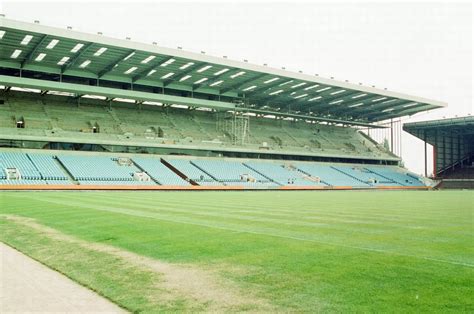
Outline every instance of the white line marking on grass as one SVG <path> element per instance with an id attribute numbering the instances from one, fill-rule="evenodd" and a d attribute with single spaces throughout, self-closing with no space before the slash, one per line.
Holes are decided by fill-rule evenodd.
<path id="1" fill-rule="evenodd" d="M 59 201 L 49 199 L 47 200 L 35 198 L 27 195 L 26 197 L 43 202 L 58 204 L 68 207 L 79 207 L 108 212 L 123 214 L 137 217 L 141 217 L 167 221 L 177 223 L 193 225 L 229 231 L 267 236 L 310 242 L 323 244 L 331 246 L 335 246 L 361 250 L 380 253 L 396 255 L 404 257 L 408 257 L 449 264 L 468 267 L 474 267 L 474 264 L 460 262 L 434 258 L 401 253 L 387 250 L 378 249 L 356 246 L 342 244 L 325 241 L 297 237 L 284 235 L 246 230 L 241 230 L 232 228 L 213 225 L 209 224 L 185 221 L 162 217 L 157 214 L 154 214 L 136 210 L 124 208 L 100 207 L 90 205 L 78 204 L 71 205 L 70 199 L 68 200 L 69 204 Z"/>

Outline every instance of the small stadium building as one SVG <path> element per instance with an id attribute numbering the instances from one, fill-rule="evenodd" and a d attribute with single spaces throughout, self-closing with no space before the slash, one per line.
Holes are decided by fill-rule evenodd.
<path id="1" fill-rule="evenodd" d="M 423 140 L 425 144 L 425 176 L 427 171 L 427 144 L 433 145 L 433 172 L 435 178 L 442 180 L 440 187 L 447 188 L 474 188 L 474 116 L 467 116 L 458 118 L 435 120 L 404 124 L 403 129 L 409 133 Z"/>

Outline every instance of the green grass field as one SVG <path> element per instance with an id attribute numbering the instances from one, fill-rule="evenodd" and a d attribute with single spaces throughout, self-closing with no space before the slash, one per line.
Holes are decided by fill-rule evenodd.
<path id="1" fill-rule="evenodd" d="M 202 311 L 393 312 L 474 312 L 474 238 L 473 233 L 474 193 L 467 191 L 366 191 L 296 192 L 0 192 L 0 240 L 55 269 L 131 311 L 138 312 L 173 311 Z"/>

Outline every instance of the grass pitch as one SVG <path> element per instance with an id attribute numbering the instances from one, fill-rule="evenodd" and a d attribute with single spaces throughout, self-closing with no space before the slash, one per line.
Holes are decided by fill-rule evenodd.
<path id="1" fill-rule="evenodd" d="M 105 296 L 128 310 L 139 312 L 170 311 L 312 311 L 349 312 L 383 311 L 474 312 L 474 266 L 473 231 L 474 193 L 467 191 L 368 191 L 296 192 L 0 192 L 0 240 L 14 247 Z"/>

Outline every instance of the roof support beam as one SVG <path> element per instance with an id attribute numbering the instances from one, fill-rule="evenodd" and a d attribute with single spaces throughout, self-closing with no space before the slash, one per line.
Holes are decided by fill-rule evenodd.
<path id="1" fill-rule="evenodd" d="M 331 92 L 335 91 L 329 91 L 326 93 L 308 95 L 302 99 L 310 99 L 321 96 L 321 98 L 312 102 L 306 100 L 302 100 L 295 102 L 291 104 L 291 110 L 301 110 L 306 109 L 311 112 L 316 107 L 321 110 L 328 109 L 336 105 L 330 105 L 329 103 L 333 101 L 342 100 L 341 104 L 344 104 L 344 98 L 346 98 L 359 93 L 360 92 L 356 92 L 347 90 L 343 93 L 340 93 L 345 95 L 339 95 L 330 96 Z M 325 95 L 329 95 L 329 97 L 325 97 Z"/>
<path id="2" fill-rule="evenodd" d="M 242 86 L 251 82 L 259 79 L 267 75 L 266 73 L 262 73 L 264 74 L 260 74 L 246 80 L 245 81 L 234 84 L 231 85 L 221 90 L 221 94 L 223 94 L 233 90 L 237 87 L 240 86 Z M 240 72 L 243 70 L 241 69 L 236 69 L 235 74 Z"/>
<path id="3" fill-rule="evenodd" d="M 305 85 L 297 88 L 291 88 L 281 93 L 279 93 L 273 96 L 269 95 L 264 95 L 265 97 L 256 98 L 258 101 L 262 101 L 267 104 L 280 104 L 280 111 L 300 111 L 307 108 L 302 107 L 302 105 L 307 105 L 306 99 L 311 99 L 317 95 L 308 91 L 306 94 L 305 89 L 309 87 Z M 297 93 L 301 92 L 308 95 L 300 98 L 296 98 L 291 96 L 293 92 Z M 272 102 L 273 100 L 281 98 L 280 101 Z M 286 95 L 289 91 L 290 95 Z M 298 95 L 295 96 L 298 97 Z"/>
<path id="4" fill-rule="evenodd" d="M 377 121 L 384 120 L 396 117 L 400 117 L 409 115 L 423 111 L 427 110 L 434 109 L 433 105 L 429 104 L 420 104 L 420 106 L 415 107 L 411 107 L 404 110 L 396 110 L 388 112 L 383 112 L 377 115 L 372 116 L 369 120 L 372 121 Z"/>
<path id="5" fill-rule="evenodd" d="M 75 53 L 75 55 L 70 59 L 69 59 L 67 63 L 61 67 L 61 72 L 62 74 L 66 72 L 70 67 L 74 65 L 79 58 L 92 46 L 95 44 L 92 42 L 85 44 L 82 48 L 82 49 Z"/>
<path id="6" fill-rule="evenodd" d="M 366 115 L 367 113 L 371 113 L 375 111 L 378 111 L 392 107 L 396 107 L 401 104 L 403 104 L 412 103 L 402 99 L 398 101 L 385 104 L 383 102 L 379 103 L 366 103 L 363 105 L 352 108 L 348 108 L 346 112 L 347 115 L 355 116 Z"/>
<path id="7" fill-rule="evenodd" d="M 209 108 L 220 110 L 235 110 L 235 104 L 226 102 L 194 98 L 144 92 L 105 87 L 59 82 L 36 79 L 24 78 L 0 75 L 0 82 L 5 85 L 26 88 L 74 93 L 80 95 L 95 95 L 116 98 L 124 98 L 133 99 L 137 101 L 154 101 L 163 103 L 184 105 Z"/>
<path id="8" fill-rule="evenodd" d="M 38 49 L 44 42 L 48 37 L 48 35 L 43 35 L 36 45 L 30 51 L 25 57 L 21 63 L 21 68 L 23 69 L 26 64 L 30 62 L 33 58 L 34 55 Z"/>
<path id="9" fill-rule="evenodd" d="M 311 98 L 317 95 L 308 91 L 306 96 L 301 99 L 293 99 L 288 96 L 291 99 L 282 98 L 280 102 L 277 102 L 286 110 L 292 109 L 293 105 L 300 103 L 302 103 L 302 99 Z M 327 86 L 316 84 L 311 84 L 308 86 L 307 84 L 294 89 L 291 88 L 270 98 L 275 99 L 281 97 L 290 91 L 293 92 L 305 92 L 305 89 L 312 86 L 317 85 L 319 89 L 326 87 Z M 267 103 L 271 103 L 267 101 L 269 94 L 263 94 L 267 91 L 264 91 L 260 97 L 256 97 L 256 101 L 266 101 Z M 275 91 L 278 91 L 282 83 L 281 81 L 277 81 L 273 84 L 266 90 L 269 90 L 275 87 Z M 286 82 L 285 87 L 280 88 L 282 89 L 286 88 Z M 291 84 L 295 85 L 295 83 Z"/>
<path id="10" fill-rule="evenodd" d="M 229 70 L 221 74 L 216 76 L 217 75 L 212 76 L 215 77 L 211 80 L 209 80 L 202 84 L 199 85 L 202 85 L 204 84 L 208 86 L 210 87 L 214 87 L 213 86 L 209 86 L 210 85 L 216 82 L 223 80 L 222 77 L 230 71 L 232 72 L 230 73 L 239 73 L 237 72 L 241 70 L 240 69 L 236 69 L 232 68 L 234 69 L 229 69 Z"/>
<path id="11" fill-rule="evenodd" d="M 176 81 L 180 82 L 179 81 L 179 79 L 183 77 L 202 67 L 202 63 L 195 63 L 195 64 L 190 66 L 183 71 L 175 74 L 174 76 L 180 78 L 178 79 L 168 79 L 163 81 L 163 86 L 165 87 Z"/>
<path id="12" fill-rule="evenodd" d="M 156 60 L 152 61 L 153 63 L 152 65 L 139 72 L 135 75 L 133 76 L 132 81 L 133 83 L 142 78 L 148 75 L 148 73 L 154 69 L 158 68 L 161 63 L 166 59 L 167 59 L 171 58 L 169 56 L 161 57 L 161 58 L 157 56 Z"/>
<path id="13" fill-rule="evenodd" d="M 257 114 L 266 115 L 273 115 L 281 117 L 289 117 L 315 121 L 335 123 L 339 124 L 359 126 L 367 127 L 372 128 L 386 128 L 388 127 L 375 125 L 368 123 L 358 121 L 354 121 L 328 118 L 315 116 L 299 114 L 294 114 L 282 112 L 272 112 L 264 110 L 255 109 L 247 108 L 236 108 L 235 111 L 244 112 L 252 112 Z"/>
<path id="14" fill-rule="evenodd" d="M 125 54 L 121 55 L 121 56 L 110 63 L 101 70 L 98 73 L 98 77 L 100 78 L 102 77 L 112 70 L 115 66 L 117 64 L 132 53 L 136 52 L 136 50 L 130 50 Z"/>
<path id="15" fill-rule="evenodd" d="M 369 106 L 376 104 L 378 102 L 373 102 L 373 101 L 385 96 L 370 94 L 366 96 L 355 99 L 354 100 L 350 102 L 346 102 L 344 108 L 343 108 L 333 113 L 338 113 L 348 109 L 351 105 L 355 105 L 362 102 L 365 104 L 361 106 L 360 110 L 364 110 Z M 356 111 L 360 109 L 355 109 Z M 360 107 L 356 107 L 354 108 L 358 108 Z"/>
<path id="16" fill-rule="evenodd" d="M 387 109 L 391 107 L 397 108 L 401 106 L 409 104 L 414 102 L 403 100 L 404 99 L 400 99 L 398 100 L 389 102 L 389 103 L 384 104 L 383 102 L 381 103 L 376 103 L 375 105 L 363 106 L 363 108 L 359 107 L 352 108 L 348 108 L 353 110 L 347 110 L 347 114 L 354 115 L 360 114 L 367 115 L 380 112 L 382 110 Z"/>
<path id="17" fill-rule="evenodd" d="M 275 82 L 271 83 L 266 83 L 268 84 L 263 83 L 262 87 L 254 89 L 246 93 L 246 97 L 252 99 L 258 100 L 260 98 L 258 97 L 253 97 L 253 95 L 255 95 L 261 91 L 264 92 L 272 88 L 281 84 L 281 81 L 277 80 Z"/>
<path id="18" fill-rule="evenodd" d="M 359 94 L 359 92 L 347 92 L 349 93 L 345 93 L 345 95 L 341 97 L 340 95 L 336 95 L 331 97 L 322 98 L 323 103 L 321 107 L 324 111 L 325 110 L 327 109 L 330 113 L 331 109 L 332 109 L 339 105 L 344 105 L 346 104 L 344 100 L 345 97 L 350 97 Z M 340 101 L 338 100 L 343 100 L 339 103 L 335 104 L 330 104 L 331 102 Z"/>
<path id="19" fill-rule="evenodd" d="M 338 114 L 342 112 L 349 113 L 356 112 L 360 110 L 365 110 L 368 106 L 372 106 L 367 102 L 373 99 L 381 98 L 379 97 L 381 96 L 376 96 L 375 98 L 373 94 L 367 94 L 366 96 L 355 98 L 355 99 L 351 97 L 351 99 L 349 102 L 345 101 L 345 106 L 331 112 L 331 113 L 336 114 Z M 365 104 L 357 107 L 350 107 L 351 105 L 355 105 L 361 102 Z"/>

